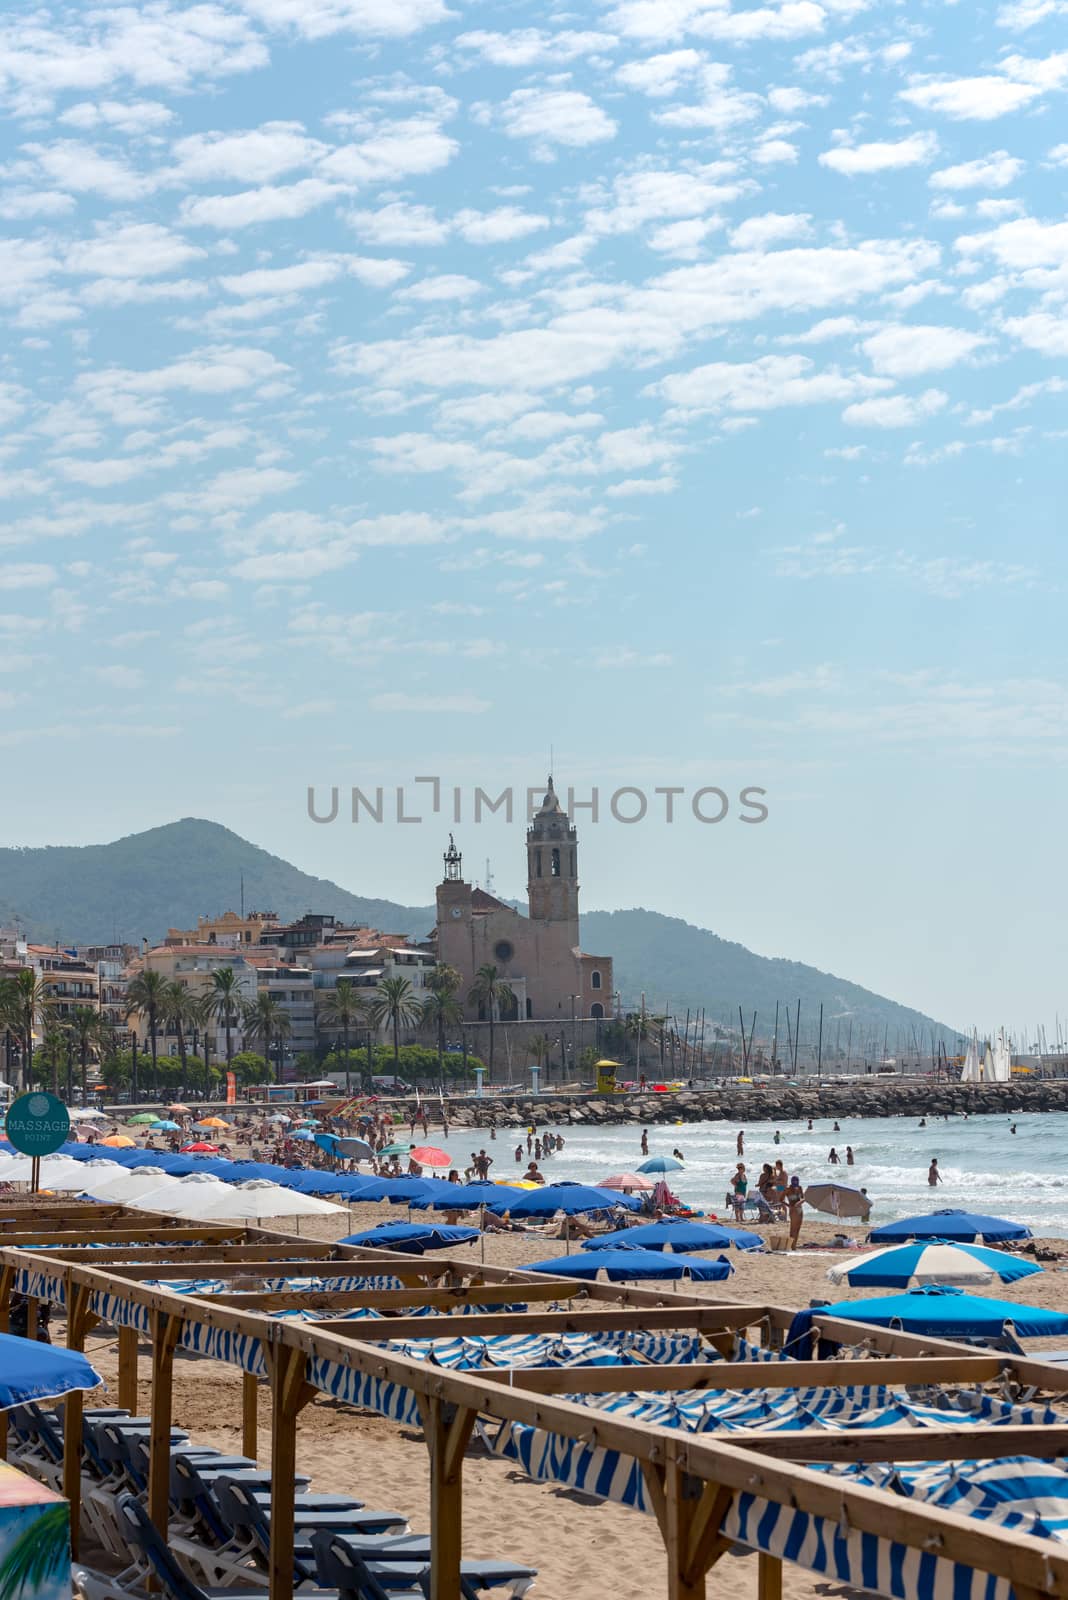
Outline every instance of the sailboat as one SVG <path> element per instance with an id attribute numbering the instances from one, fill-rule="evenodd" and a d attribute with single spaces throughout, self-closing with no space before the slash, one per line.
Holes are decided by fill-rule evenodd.
<path id="1" fill-rule="evenodd" d="M 977 1083 L 982 1081 L 982 1072 L 979 1054 L 977 1032 L 973 1030 L 973 1036 L 969 1044 L 962 1069 L 960 1081 L 966 1083 Z"/>
<path id="2" fill-rule="evenodd" d="M 992 1058 L 989 1072 L 984 1071 L 985 1081 L 1004 1082 L 1011 1082 L 1011 1055 L 1003 1027 L 999 1032 L 993 1051 L 989 1052 Z"/>

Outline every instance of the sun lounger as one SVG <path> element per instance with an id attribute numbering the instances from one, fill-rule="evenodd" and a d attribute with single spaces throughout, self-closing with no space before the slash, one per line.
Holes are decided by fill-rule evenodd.
<path id="1" fill-rule="evenodd" d="M 294 1580 L 297 1585 L 314 1585 L 316 1581 L 311 1541 L 312 1533 L 321 1530 L 362 1534 L 402 1534 L 407 1532 L 407 1516 L 397 1511 L 367 1511 L 359 1501 L 349 1500 L 344 1508 L 319 1509 L 294 1507 Z M 270 1553 L 270 1495 L 255 1490 L 238 1475 L 222 1474 L 210 1487 L 221 1521 L 232 1531 L 233 1540 L 266 1564 Z"/>
<path id="2" fill-rule="evenodd" d="M 382 1541 L 357 1539 L 350 1535 L 323 1530 L 313 1535 L 312 1540 L 316 1569 L 320 1582 L 332 1589 L 336 1587 L 344 1600 L 353 1592 L 363 1593 L 353 1587 L 368 1566 L 374 1567 L 375 1579 L 386 1595 L 395 1598 L 393 1585 L 382 1571 L 387 1567 L 410 1574 L 425 1588 L 428 1580 L 431 1545 L 429 1536 L 414 1536 L 406 1540 Z M 487 1589 L 506 1586 L 514 1597 L 524 1596 L 537 1575 L 537 1569 L 515 1562 L 475 1559 L 461 1561 L 461 1592 L 465 1600 L 475 1600 Z M 420 1563 L 426 1563 L 422 1571 L 416 1571 Z"/>

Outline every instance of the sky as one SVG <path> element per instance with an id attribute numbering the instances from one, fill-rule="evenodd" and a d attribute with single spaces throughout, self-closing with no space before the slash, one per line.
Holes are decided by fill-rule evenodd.
<path id="1" fill-rule="evenodd" d="M 471 875 L 523 894 L 522 796 L 547 773 L 600 811 L 579 810 L 584 905 L 653 908 L 850 978 L 961 1027 L 1055 1028 L 1066 1012 L 1062 885 L 1068 709 L 1062 591 L 1068 332 L 1066 0 L 894 4 L 847 0 L 608 0 L 576 8 L 448 0 L 134 0 L 121 6 L 7 6 L 0 23 L 0 752 L 7 844 L 95 843 L 188 815 L 205 816 L 357 892 L 427 903 L 451 826 Z M 473 819 L 474 790 L 510 786 L 516 814 Z M 382 822 L 349 819 L 351 786 L 384 793 Z M 723 819 L 699 820 L 692 796 L 722 789 Z M 339 787 L 338 820 L 309 818 L 309 786 L 321 811 Z M 765 821 L 745 820 L 748 788 L 764 790 Z"/>

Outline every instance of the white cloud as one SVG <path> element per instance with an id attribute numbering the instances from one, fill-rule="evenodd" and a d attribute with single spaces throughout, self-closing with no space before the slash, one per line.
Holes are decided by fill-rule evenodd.
<path id="1" fill-rule="evenodd" d="M 268 186 L 231 194 L 188 199 L 181 205 L 180 220 L 187 226 L 205 226 L 223 230 L 246 227 L 281 220 L 292 220 L 306 215 L 344 192 L 342 187 L 318 178 L 307 178 L 290 185 Z"/>
<path id="2" fill-rule="evenodd" d="M 229 181 L 258 185 L 266 184 L 295 169 L 308 166 L 328 149 L 321 142 L 307 136 L 303 123 L 292 121 L 272 121 L 250 130 L 225 133 L 215 131 L 197 134 L 179 140 L 174 144 L 172 152 L 176 165 L 172 175 L 175 181 L 186 183 Z"/>
<path id="3" fill-rule="evenodd" d="M 896 141 L 874 141 L 854 146 L 840 146 L 821 153 L 818 158 L 820 164 L 846 176 L 854 176 L 927 164 L 937 152 L 937 142 L 933 135 L 926 133 L 917 133 Z"/>
<path id="4" fill-rule="evenodd" d="M 947 326 L 894 324 L 880 329 L 863 341 L 863 348 L 876 371 L 897 378 L 913 376 L 954 366 L 991 341 L 984 336 Z"/>
<path id="5" fill-rule="evenodd" d="M 93 674 L 96 679 L 107 686 L 121 691 L 138 689 L 144 682 L 144 673 L 142 669 L 119 664 L 93 668 Z"/>
<path id="6" fill-rule="evenodd" d="M 713 410 L 760 411 L 782 407 L 840 401 L 877 392 L 888 385 L 885 381 L 856 373 L 844 373 L 834 368 L 816 373 L 812 360 L 798 355 L 768 356 L 744 363 L 717 362 L 665 378 L 655 387 L 668 400 L 686 410 Z"/>
<path id="7" fill-rule="evenodd" d="M 105 99 L 98 102 L 80 102 L 68 108 L 56 119 L 61 123 L 89 132 L 104 127 L 135 136 L 164 127 L 174 120 L 174 112 L 160 102 L 142 100 L 125 102 Z"/>
<path id="8" fill-rule="evenodd" d="M 374 244 L 405 247 L 438 245 L 444 243 L 449 234 L 449 225 L 437 216 L 433 209 L 424 205 L 393 201 L 373 210 L 348 212 L 347 220 L 362 238 Z"/>
<path id="9" fill-rule="evenodd" d="M 405 177 L 423 175 L 439 170 L 448 164 L 459 149 L 458 142 L 443 131 L 437 117 L 421 116 L 380 124 L 362 141 L 337 147 L 318 161 L 320 175 L 347 185 L 371 185 L 395 182 Z"/>
<path id="10" fill-rule="evenodd" d="M 1007 151 L 999 150 L 987 156 L 954 165 L 932 173 L 928 181 L 931 187 L 941 190 L 958 190 L 974 188 L 1002 189 L 1013 183 L 1024 170 L 1026 164 L 1021 160 L 1011 156 Z"/>
<path id="11" fill-rule="evenodd" d="M 466 300 L 481 292 L 482 286 L 478 281 L 460 274 L 438 274 L 423 279 L 400 291 L 402 298 L 423 302 L 432 302 Z"/>
<path id="12" fill-rule="evenodd" d="M 138 172 L 121 159 L 104 154 L 91 146 L 76 140 L 61 140 L 48 145 L 30 143 L 21 146 L 21 153 L 28 161 L 32 161 L 50 183 L 70 192 L 99 194 L 108 200 L 132 201 L 144 198 L 156 187 L 154 179 Z"/>
<path id="13" fill-rule="evenodd" d="M 620 0 L 606 18 L 610 24 L 628 36 L 652 42 L 670 42 L 688 35 L 734 43 L 751 43 L 763 40 L 786 40 L 822 31 L 826 18 L 825 7 L 814 0 L 780 0 L 779 4 L 736 9 L 726 0 Z"/>
<path id="14" fill-rule="evenodd" d="M 240 296 L 282 295 L 293 294 L 322 287 L 338 278 L 344 270 L 339 260 L 319 260 L 301 263 L 281 268 L 264 268 L 251 270 L 242 274 L 221 276 L 219 282 L 227 292 Z"/>
<path id="15" fill-rule="evenodd" d="M 1006 319 L 1003 325 L 1005 331 L 1025 346 L 1051 358 L 1063 358 L 1068 356 L 1068 316 L 1060 316 L 1046 312 L 1036 312 L 1028 315 Z"/>
<path id="16" fill-rule="evenodd" d="M 843 413 L 843 420 L 849 425 L 891 429 L 916 425 L 940 412 L 948 402 L 948 396 L 942 391 L 931 389 L 917 396 L 899 394 L 863 400 L 847 407 Z"/>
<path id="17" fill-rule="evenodd" d="M 506 32 L 474 31 L 459 35 L 454 42 L 458 48 L 474 52 L 493 65 L 505 67 L 524 68 L 548 62 L 568 62 L 587 55 L 610 51 L 618 45 L 615 36 L 606 32 L 564 30 L 549 32 L 533 27 Z"/>
<path id="18" fill-rule="evenodd" d="M 36 563 L 0 563 L 0 590 L 17 590 L 50 586 L 56 579 L 55 569 L 48 564 Z"/>
<path id="19" fill-rule="evenodd" d="M 1001 76 L 983 75 L 955 78 L 913 79 L 905 90 L 900 91 L 900 97 L 919 109 L 944 114 L 952 119 L 988 121 L 1020 110 L 1049 91 L 1063 88 L 1068 80 L 1068 50 L 1045 58 L 1034 59 L 1018 56 L 1004 57 L 999 64 Z"/>
<path id="20" fill-rule="evenodd" d="M 621 66 L 616 75 L 618 80 L 626 86 L 655 98 L 675 93 L 682 83 L 688 80 L 702 64 L 703 56 L 695 49 L 681 49 L 630 61 Z"/>
<path id="21" fill-rule="evenodd" d="M 341 33 L 373 37 L 404 38 L 454 15 L 441 0 L 241 0 L 242 7 L 270 28 L 281 31 L 292 30 L 306 39 L 319 40 Z"/>
<path id="22" fill-rule="evenodd" d="M 615 121 L 584 92 L 568 89 L 521 88 L 513 91 L 497 109 L 497 116 L 504 132 L 509 138 L 534 140 L 541 147 L 556 145 L 581 148 L 613 138 L 617 130 Z"/>
<path id="23" fill-rule="evenodd" d="M 540 214 L 527 212 L 515 206 L 503 206 L 490 211 L 482 212 L 470 209 L 461 209 L 453 219 L 456 229 L 468 243 L 492 245 L 526 237 L 549 226 L 549 217 Z"/>
<path id="24" fill-rule="evenodd" d="M 808 237 L 812 232 L 810 215 L 804 214 L 789 214 L 767 213 L 746 219 L 729 234 L 730 244 L 736 249 L 748 249 L 763 250 L 770 244 L 777 244 L 787 240 Z"/>
<path id="25" fill-rule="evenodd" d="M 166 227 L 152 223 L 98 224 L 95 237 L 77 242 L 70 247 L 65 257 L 64 268 L 69 273 L 102 277 L 127 278 L 155 277 L 205 257 L 205 251 Z"/>
<path id="26" fill-rule="evenodd" d="M 716 166 L 694 171 L 647 167 L 615 176 L 610 194 L 605 194 L 602 203 L 592 207 L 585 215 L 585 227 L 592 234 L 630 233 L 650 222 L 676 218 L 700 217 L 719 204 L 731 202 L 742 191 L 737 183 L 724 180 L 728 174 Z"/>
<path id="27" fill-rule="evenodd" d="M 1068 222 L 1046 224 L 1032 217 L 1003 223 L 983 233 L 960 236 L 955 243 L 956 248 L 966 259 L 989 254 L 1003 267 L 1024 271 L 1037 267 L 1061 267 L 1068 264 Z"/>

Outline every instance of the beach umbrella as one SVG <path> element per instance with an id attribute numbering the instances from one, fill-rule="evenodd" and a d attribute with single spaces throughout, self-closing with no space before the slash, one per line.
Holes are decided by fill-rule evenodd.
<path id="1" fill-rule="evenodd" d="M 710 1261 L 688 1255 L 641 1249 L 617 1248 L 526 1264 L 524 1270 L 595 1280 L 599 1271 L 604 1271 L 610 1282 L 688 1278 L 694 1281 L 723 1281 L 734 1269 L 726 1258 Z"/>
<path id="2" fill-rule="evenodd" d="M 728 1248 L 732 1246 L 742 1250 L 762 1250 L 766 1246 L 761 1236 L 747 1230 L 682 1219 L 662 1219 L 655 1222 L 624 1229 L 584 1241 L 583 1248 L 596 1251 L 603 1248 L 638 1247 L 660 1250 L 670 1247 L 673 1251 L 690 1251 Z"/>
<path id="3" fill-rule="evenodd" d="M 410 1152 L 410 1158 L 421 1166 L 440 1167 L 449 1168 L 452 1164 L 451 1157 L 444 1151 L 437 1147 L 425 1146 L 414 1147 Z"/>
<path id="4" fill-rule="evenodd" d="M 180 1103 L 172 1103 L 166 1108 L 173 1114 L 179 1114 L 192 1115 L 191 1108 L 184 1104 Z"/>
<path id="5" fill-rule="evenodd" d="M 528 1191 L 540 1188 L 542 1185 L 527 1179 L 497 1179 L 492 1181 L 498 1186 Z"/>
<path id="6" fill-rule="evenodd" d="M 449 1183 L 438 1180 L 423 1180 L 424 1192 L 417 1194 L 411 1201 L 413 1209 L 464 1210 L 474 1210 L 484 1207 L 498 1215 L 517 1206 L 526 1196 L 517 1194 L 489 1181 L 460 1184 Z"/>
<path id="7" fill-rule="evenodd" d="M 803 1200 L 815 1209 L 840 1218 L 858 1218 L 866 1221 L 871 1209 L 871 1200 L 860 1189 L 828 1181 L 810 1184 L 804 1189 Z"/>
<path id="8" fill-rule="evenodd" d="M 309 1129 L 299 1129 L 289 1136 L 295 1141 L 308 1142 L 315 1142 L 315 1136 Z"/>
<path id="9" fill-rule="evenodd" d="M 42 1177 L 41 1184 L 51 1190 L 78 1193 L 91 1193 L 94 1186 L 105 1185 L 110 1181 L 126 1175 L 126 1169 L 121 1163 L 101 1158 L 84 1162 L 69 1159 L 68 1171 L 54 1171 Z M 5 1173 L 5 1181 L 11 1181 L 10 1177 Z"/>
<path id="10" fill-rule="evenodd" d="M 100 1145 L 117 1149 L 125 1149 L 136 1148 L 136 1141 L 126 1135 L 116 1134 L 107 1137 L 99 1141 Z"/>
<path id="11" fill-rule="evenodd" d="M 86 1173 L 85 1191 L 95 1197 L 99 1192 L 107 1203 L 134 1203 L 143 1195 L 156 1192 L 169 1185 L 175 1184 L 180 1180 L 168 1176 L 155 1166 L 141 1166 L 130 1168 L 119 1165 L 119 1173 L 113 1179 L 109 1176 L 91 1177 L 93 1163 L 88 1163 L 83 1169 Z"/>
<path id="12" fill-rule="evenodd" d="M 126 1119 L 129 1125 L 144 1125 L 152 1123 L 156 1120 L 156 1113 L 139 1113 Z"/>
<path id="13" fill-rule="evenodd" d="M 655 1186 L 654 1182 L 649 1178 L 640 1174 L 631 1172 L 623 1172 L 599 1181 L 598 1187 L 626 1192 L 641 1191 L 652 1191 Z"/>
<path id="14" fill-rule="evenodd" d="M 600 1210 L 607 1210 L 621 1205 L 629 1209 L 637 1209 L 641 1203 L 633 1197 L 577 1183 L 560 1183 L 546 1186 L 522 1195 L 508 1207 L 513 1219 L 554 1216 L 558 1212 L 571 1215 Z"/>
<path id="15" fill-rule="evenodd" d="M 214 1198 L 228 1191 L 228 1187 L 218 1177 L 204 1173 L 194 1173 L 172 1181 L 165 1181 L 155 1189 L 143 1193 L 133 1202 L 138 1209 L 171 1215 L 201 1218 L 206 1208 L 210 1210 Z"/>
<path id="16" fill-rule="evenodd" d="M 373 1148 L 365 1140 L 355 1137 L 340 1137 L 325 1135 L 323 1137 L 335 1137 L 337 1152 L 342 1156 L 352 1159 L 370 1159 L 374 1154 Z"/>
<path id="17" fill-rule="evenodd" d="M 1043 1272 L 1039 1263 L 975 1244 L 915 1241 L 874 1252 L 850 1263 L 843 1262 L 829 1268 L 827 1275 L 833 1283 L 846 1283 L 853 1287 L 886 1287 L 907 1288 L 915 1285 L 936 1284 L 959 1286 L 983 1286 L 997 1281 L 1007 1283 Z"/>
<path id="18" fill-rule="evenodd" d="M 1017 1336 L 1034 1337 L 1068 1334 L 1068 1315 L 1042 1307 L 972 1295 L 957 1287 L 928 1285 L 897 1295 L 850 1301 L 812 1308 L 815 1314 L 844 1318 L 885 1327 L 898 1327 L 904 1331 L 932 1335 L 974 1337 L 996 1337 L 1002 1334 L 1006 1323 L 1011 1323 Z"/>
<path id="19" fill-rule="evenodd" d="M 381 1156 L 390 1157 L 395 1156 L 408 1155 L 412 1148 L 411 1144 L 396 1143 L 392 1143 L 382 1148 L 378 1153 Z"/>
<path id="20" fill-rule="evenodd" d="M 279 1112 L 274 1112 L 267 1119 L 268 1122 L 287 1124 L 292 1120 L 287 1116 Z"/>
<path id="21" fill-rule="evenodd" d="M 868 1237 L 871 1242 L 887 1243 L 918 1239 L 992 1243 L 1032 1238 L 1031 1230 L 1022 1224 L 977 1213 L 970 1213 L 950 1208 L 885 1224 L 871 1231 Z"/>
<path id="22" fill-rule="evenodd" d="M 196 1141 L 180 1147 L 180 1153 L 187 1154 L 210 1153 L 214 1152 L 215 1146 L 205 1141 Z"/>
<path id="23" fill-rule="evenodd" d="M 107 1120 L 105 1113 L 93 1108 L 75 1108 L 70 1110 L 69 1114 L 71 1121 Z"/>
<path id="24" fill-rule="evenodd" d="M 104 1381 L 82 1353 L 4 1333 L 0 1337 L 0 1410 L 26 1404 L 57 1399 L 72 1391 L 95 1389 Z"/>
<path id="25" fill-rule="evenodd" d="M 215 1116 L 213 1116 L 196 1121 L 193 1126 L 198 1129 L 229 1129 L 232 1125 L 225 1120 Z"/>
<path id="26" fill-rule="evenodd" d="M 654 1156 L 642 1163 L 637 1169 L 638 1173 L 661 1173 L 678 1170 L 683 1170 L 683 1163 L 673 1157 Z"/>
<path id="27" fill-rule="evenodd" d="M 203 1201 L 198 1197 L 195 1203 L 195 1216 L 203 1221 L 213 1218 L 248 1220 L 307 1215 L 326 1216 L 342 1212 L 345 1208 L 294 1189 L 284 1187 L 261 1179 L 255 1179 L 234 1185 L 221 1184 L 219 1193 L 204 1191 Z"/>
<path id="28" fill-rule="evenodd" d="M 39 1159 L 39 1186 L 43 1189 L 63 1187 L 70 1178 L 75 1179 L 73 1187 L 78 1188 L 82 1186 L 78 1181 L 83 1175 L 83 1164 L 62 1153 L 58 1152 Z M 30 1182 L 33 1176 L 34 1158 L 26 1156 L 13 1160 L 3 1168 L 3 1181 L 10 1183 Z"/>
<path id="29" fill-rule="evenodd" d="M 374 1228 L 350 1235 L 340 1240 L 341 1244 L 387 1249 L 408 1253 L 421 1254 L 428 1250 L 449 1248 L 455 1245 L 476 1242 L 479 1238 L 479 1229 L 470 1227 L 395 1221 L 378 1224 Z"/>
<path id="30" fill-rule="evenodd" d="M 170 1119 L 165 1119 L 151 1123 L 150 1131 L 154 1132 L 159 1131 L 179 1131 L 179 1124 Z"/>

